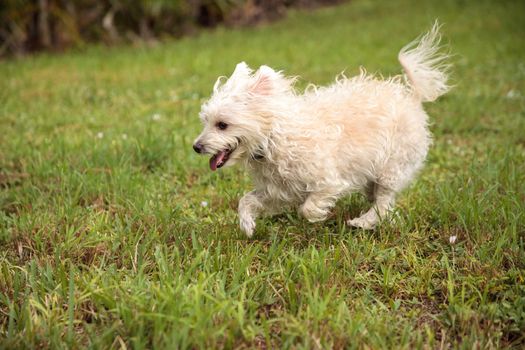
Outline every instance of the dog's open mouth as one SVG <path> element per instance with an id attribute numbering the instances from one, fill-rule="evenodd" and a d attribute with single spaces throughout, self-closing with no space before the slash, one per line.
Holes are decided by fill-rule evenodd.
<path id="1" fill-rule="evenodd" d="M 217 169 L 222 167 L 228 160 L 230 156 L 233 152 L 236 149 L 228 149 L 226 150 L 222 150 L 215 154 L 211 157 L 209 162 L 210 168 L 213 172 Z"/>

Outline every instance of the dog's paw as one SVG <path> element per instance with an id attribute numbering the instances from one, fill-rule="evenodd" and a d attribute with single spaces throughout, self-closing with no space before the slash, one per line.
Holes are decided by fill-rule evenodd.
<path id="1" fill-rule="evenodd" d="M 375 226 L 376 222 L 366 217 L 362 216 L 362 217 L 351 219 L 347 221 L 347 225 L 354 227 L 359 228 L 366 230 L 371 230 L 375 228 Z"/>
<path id="2" fill-rule="evenodd" d="M 251 217 L 240 217 L 240 227 L 243 232 L 250 238 L 252 237 L 256 226 L 255 220 Z"/>
<path id="3" fill-rule="evenodd" d="M 326 219 L 328 211 L 324 209 L 318 207 L 313 203 L 310 201 L 306 201 L 298 210 L 300 214 L 310 222 L 313 222 L 311 223 L 322 221 Z"/>

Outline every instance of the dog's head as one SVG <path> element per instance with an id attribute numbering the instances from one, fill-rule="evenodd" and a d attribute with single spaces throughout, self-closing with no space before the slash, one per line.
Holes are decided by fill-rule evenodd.
<path id="1" fill-rule="evenodd" d="M 198 153 L 212 155 L 210 162 L 211 171 L 224 166 L 228 166 L 255 156 L 267 147 L 273 120 L 279 100 L 292 92 L 293 79 L 286 78 L 280 73 L 266 66 L 261 66 L 255 73 L 243 62 L 238 64 L 230 78 L 223 84 L 223 77 L 219 78 L 213 88 L 212 97 L 201 107 L 200 118 L 203 124 L 203 130 L 194 143 L 193 148 Z"/>

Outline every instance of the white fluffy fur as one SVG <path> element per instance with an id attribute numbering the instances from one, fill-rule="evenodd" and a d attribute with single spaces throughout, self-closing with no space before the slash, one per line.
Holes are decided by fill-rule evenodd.
<path id="1" fill-rule="evenodd" d="M 256 218 L 262 214 L 276 214 L 288 208 L 298 208 L 299 213 L 312 222 L 324 220 L 338 199 L 353 192 L 364 192 L 374 205 L 364 214 L 347 222 L 351 226 L 372 229 L 393 207 L 396 194 L 409 184 L 424 163 L 431 140 L 427 125 L 428 116 L 423 109 L 422 102 L 434 100 L 448 91 L 445 55 L 439 53 L 439 27 L 436 23 L 430 32 L 401 50 L 398 57 L 405 74 L 382 80 L 367 74 L 363 69 L 360 75 L 349 79 L 342 75 L 329 87 L 309 87 L 303 95 L 297 94 L 293 87 L 294 80 L 264 65 L 254 72 L 243 62 L 238 64 L 232 76 L 224 82 L 220 77 L 215 84 L 212 98 L 202 106 L 201 117 L 205 128 L 195 142 L 200 144 L 204 153 L 215 154 L 224 150 L 234 150 L 225 166 L 241 163 L 252 173 L 255 189 L 244 196 L 239 203 L 240 228 L 249 236 L 253 234 Z M 228 124 L 225 130 L 218 129 L 219 121 Z"/>

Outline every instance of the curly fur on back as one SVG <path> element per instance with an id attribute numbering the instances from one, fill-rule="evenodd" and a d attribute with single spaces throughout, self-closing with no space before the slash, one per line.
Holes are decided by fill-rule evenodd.
<path id="1" fill-rule="evenodd" d="M 436 22 L 430 32 L 417 41 L 403 48 L 399 54 L 399 60 L 406 74 L 384 80 L 367 74 L 363 68 L 358 76 L 349 79 L 341 74 L 332 85 L 325 87 L 310 86 L 302 95 L 294 90 L 295 78 L 286 76 L 264 65 L 254 72 L 243 62 L 238 64 L 232 76 L 223 83 L 224 77 L 215 82 L 213 96 L 203 105 L 200 116 L 205 128 L 196 141 L 200 152 L 227 157 L 225 167 L 240 162 L 252 173 L 255 189 L 240 200 L 239 209 L 241 227 L 250 237 L 255 227 L 255 219 L 260 214 L 272 214 L 294 206 L 309 221 L 324 220 L 339 197 L 358 191 L 367 194 L 373 203 L 371 209 L 360 217 L 349 221 L 349 225 L 371 229 L 393 208 L 395 195 L 411 181 L 424 162 L 431 140 L 427 125 L 427 117 L 421 102 L 432 101 L 448 91 L 446 55 L 439 53 L 439 26 Z"/>

